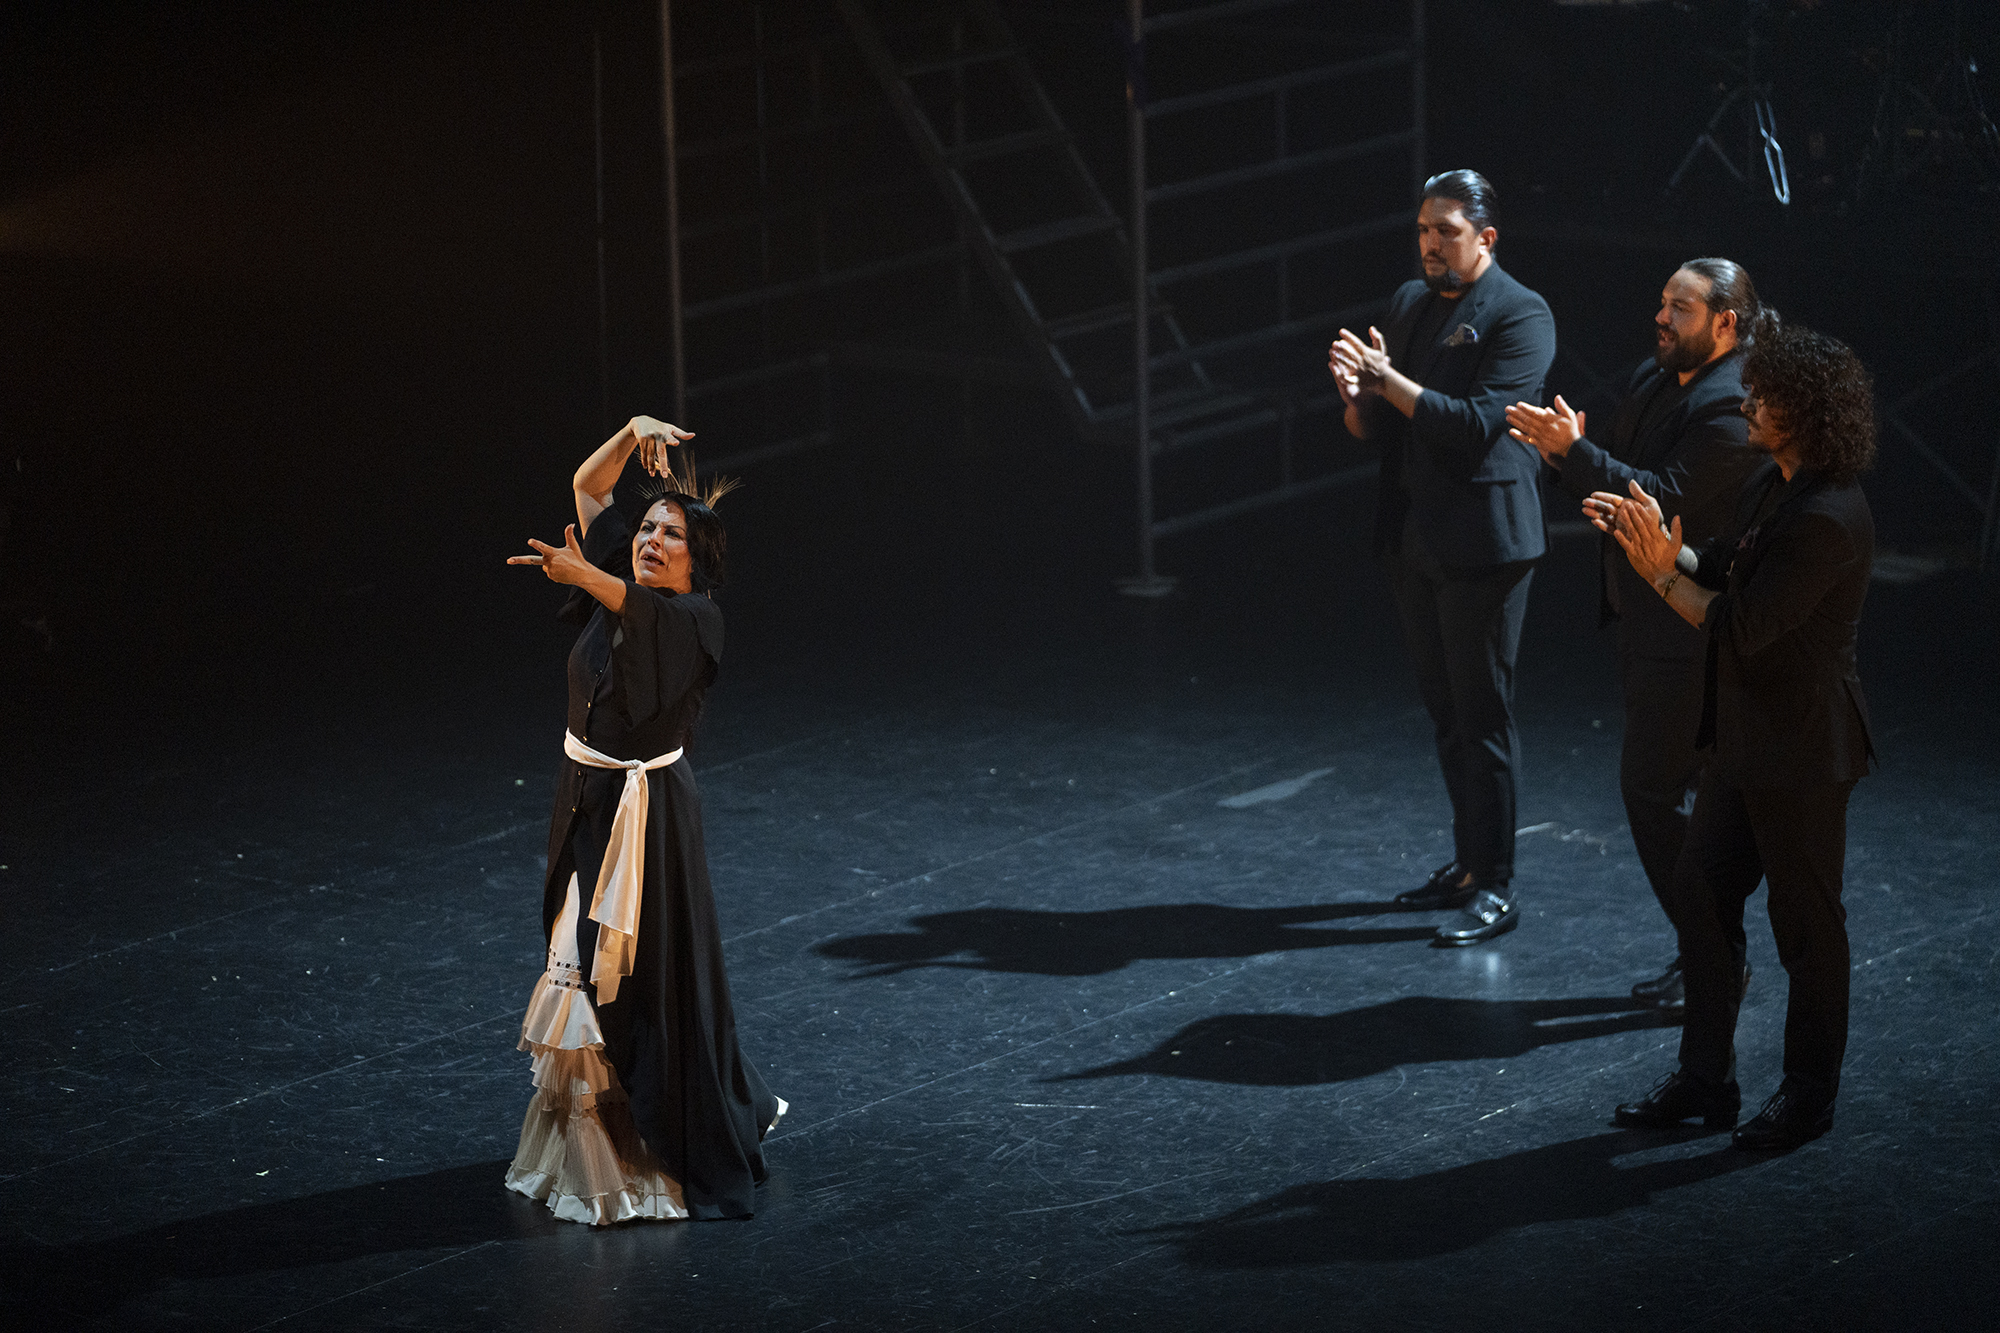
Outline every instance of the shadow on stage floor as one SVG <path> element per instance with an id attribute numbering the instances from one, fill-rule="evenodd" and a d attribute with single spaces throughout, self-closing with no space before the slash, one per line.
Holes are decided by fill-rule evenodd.
<path id="1" fill-rule="evenodd" d="M 1296 1086 L 1362 1079 L 1404 1065 L 1517 1057 L 1541 1047 L 1672 1025 L 1675 1017 L 1619 997 L 1505 1001 L 1413 996 L 1335 1014 L 1224 1014 L 1188 1024 L 1143 1055 L 1059 1077 L 1054 1082 L 1146 1074 L 1242 1085 Z"/>
<path id="2" fill-rule="evenodd" d="M 1312 923 L 1397 913 L 1394 903 L 1362 902 L 1269 908 L 1243 908 L 1197 903 L 1072 912 L 984 908 L 913 916 L 906 931 L 843 937 L 815 946 L 820 955 L 861 965 L 854 978 L 882 976 L 925 966 L 1058 976 L 1101 975 L 1146 959 L 1241 958 L 1279 951 L 1416 941 L 1433 937 L 1433 925 L 1352 929 L 1298 929 Z"/>
<path id="3" fill-rule="evenodd" d="M 17 1276 L 9 1296 L 20 1311 L 61 1312 L 80 1321 L 106 1315 L 137 1297 L 173 1283 L 194 1284 L 341 1263 L 370 1256 L 410 1251 L 453 1251 L 497 1241 L 516 1241 L 555 1234 L 560 1225 L 544 1209 L 499 1187 L 507 1161 L 482 1162 L 193 1217 L 109 1240 L 58 1246 L 13 1244 L 0 1253 L 0 1263 Z"/>
<path id="4" fill-rule="evenodd" d="M 1400 1179 L 1341 1179 L 1290 1187 L 1267 1198 L 1214 1218 L 1153 1229 L 1149 1234 L 1170 1240 L 1186 1264 L 1211 1269 L 1269 1269 L 1343 1262 L 1392 1262 L 1448 1255 L 1510 1231 L 1555 1222 L 1606 1218 L 1653 1203 L 1662 1193 L 1756 1166 L 1768 1159 L 1733 1151 L 1719 1138 L 1714 1151 L 1620 1167 L 1615 1159 L 1688 1139 L 1695 1131 L 1673 1133 L 1614 1132 L 1561 1142 Z"/>

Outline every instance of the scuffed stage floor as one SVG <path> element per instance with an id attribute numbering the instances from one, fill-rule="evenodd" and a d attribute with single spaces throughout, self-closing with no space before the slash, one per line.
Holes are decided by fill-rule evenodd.
<path id="1" fill-rule="evenodd" d="M 1365 563 L 1284 615 L 1202 582 L 1151 620 L 1104 597 L 1047 635 L 1023 635 L 1025 594 L 921 650 L 917 630 L 776 665 L 778 633 L 748 629 L 695 752 L 744 1048 L 794 1109 L 766 1148 L 774 1172 L 753 1222 L 581 1229 L 500 1188 L 529 1085 L 514 1031 L 540 962 L 537 892 L 560 717 L 552 636 L 505 674 L 402 690 L 386 675 L 352 697 L 291 709 L 269 692 L 213 732 L 169 719 L 124 753 L 86 731 L 72 751 L 40 739 L 8 785 L 6 1042 L 8 1289 L 25 1326 L 122 1329 L 1279 1328 L 1797 1329 L 1986 1326 L 2000 1229 L 1993 872 L 2000 836 L 1992 587 L 1967 574 L 1874 589 L 1862 652 L 1888 765 L 1854 799 L 1847 899 L 1855 961 L 1853 1040 L 1834 1134 L 1785 1157 L 1736 1154 L 1722 1134 L 1615 1131 L 1608 1113 L 1671 1067 L 1677 1031 L 1623 997 L 1673 953 L 1630 848 L 1616 791 L 1617 707 L 1607 653 L 1581 624 L 1592 556 L 1571 537 L 1540 574 L 1523 663 L 1522 929 L 1489 946 L 1442 952 L 1387 900 L 1448 857 L 1443 800 L 1421 717 Z M 1757 899 L 1740 1047 L 1747 1111 L 1776 1087 L 1785 985 Z"/>

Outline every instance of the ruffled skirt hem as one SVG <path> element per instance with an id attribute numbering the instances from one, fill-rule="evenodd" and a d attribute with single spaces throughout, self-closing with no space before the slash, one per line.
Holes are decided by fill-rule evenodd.
<path id="1" fill-rule="evenodd" d="M 667 1188 L 650 1193 L 639 1183 L 603 1195 L 583 1196 L 561 1191 L 557 1178 L 545 1173 L 524 1170 L 518 1165 L 509 1168 L 505 1183 L 508 1189 L 545 1203 L 557 1219 L 591 1225 L 602 1226 L 637 1220 L 684 1220 L 689 1215 L 681 1204 L 678 1187 L 663 1176 L 657 1182 Z"/>
<path id="2" fill-rule="evenodd" d="M 551 947 L 548 969 L 533 988 L 522 1026 L 518 1048 L 530 1054 L 535 1091 L 526 1110 L 516 1154 L 505 1177 L 506 1188 L 547 1204 L 558 1219 L 600 1226 L 636 1220 L 676 1220 L 689 1218 L 682 1183 L 671 1176 L 640 1134 L 615 1068 L 605 1056 L 603 1034 L 592 1001 L 582 988 L 573 943 L 578 894 L 574 876 L 553 939 L 565 947 Z M 789 1108 L 779 1099 L 767 1132 Z"/>

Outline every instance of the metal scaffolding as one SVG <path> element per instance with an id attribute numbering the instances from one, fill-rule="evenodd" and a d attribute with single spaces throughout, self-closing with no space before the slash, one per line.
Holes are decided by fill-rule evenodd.
<path id="1" fill-rule="evenodd" d="M 1144 0 L 1126 0 L 1127 104 L 1133 244 L 1131 291 L 1134 305 L 1132 435 L 1136 467 L 1138 574 L 1120 585 L 1134 595 L 1161 595 L 1173 586 L 1156 568 L 1156 541 L 1370 476 L 1375 468 L 1366 462 L 1302 478 L 1297 469 L 1295 431 L 1300 418 L 1338 405 L 1323 375 L 1237 374 L 1242 361 L 1318 341 L 1379 309 L 1379 298 L 1330 304 L 1324 289 L 1308 296 L 1294 282 L 1299 261 L 1373 238 L 1404 234 L 1425 176 L 1424 0 L 1409 3 L 1407 32 L 1373 34 L 1328 26 L 1276 30 L 1243 22 L 1305 7 L 1323 16 L 1330 6 L 1302 6 L 1298 0 L 1233 0 L 1147 13 Z M 1149 263 L 1155 208 L 1195 200 L 1212 201 L 1202 221 L 1212 230 L 1219 212 L 1232 236 L 1245 221 L 1213 202 L 1262 185 L 1308 183 L 1333 171 L 1391 176 L 1404 196 L 1366 216 L 1154 267 Z M 1276 431 L 1276 485 L 1163 519 L 1156 511 L 1155 468 L 1165 454 L 1270 429 Z M 1272 280 L 1274 302 L 1190 349 L 1152 350 L 1150 304 L 1162 289 L 1181 290 L 1227 275 L 1231 282 L 1245 282 L 1262 269 Z M 1229 161 L 1206 160 L 1198 172 L 1155 184 L 1149 172 L 1148 134 L 1201 121 L 1201 113 L 1262 104 L 1270 109 L 1269 151 Z M 1400 125 L 1364 124 L 1362 134 L 1316 145 L 1298 143 L 1294 99 L 1385 75 L 1404 75 L 1407 121 Z M 1155 413 L 1155 377 L 1196 356 L 1208 359 L 1217 377 L 1209 393 L 1175 401 L 1166 413 Z M 1155 42 L 1200 39 L 1204 59 L 1159 60 Z M 1272 42 L 1339 53 L 1340 59 L 1273 58 Z M 1161 96 L 1164 72 L 1207 84 Z M 1265 48 L 1233 62 L 1217 54 L 1231 44 Z M 1206 83 L 1208 69 L 1249 74 L 1221 83 Z M 1291 67 L 1258 72 L 1256 56 Z M 1297 218 L 1307 210 L 1295 202 L 1279 214 Z M 1204 124 L 1210 144 L 1222 137 Z"/>
<path id="2" fill-rule="evenodd" d="M 1407 267 L 1405 234 L 1424 171 L 1423 0 L 1410 0 L 1385 33 L 1381 4 L 1354 0 L 1230 0 L 1147 13 L 1143 0 L 1127 0 L 1123 25 L 1128 192 L 1122 209 L 1112 203 L 1080 135 L 1043 84 L 1007 13 L 993 0 L 835 0 L 831 7 L 765 0 L 728 8 L 739 49 L 692 59 L 674 36 L 671 0 L 661 0 L 662 43 L 671 67 L 664 94 L 676 401 L 707 415 L 733 396 L 764 402 L 816 384 L 819 419 L 727 460 L 753 462 L 831 440 L 830 376 L 838 365 L 876 366 L 973 382 L 1043 385 L 1053 391 L 1081 437 L 1132 446 L 1139 516 L 1137 594 L 1165 590 L 1155 559 L 1156 541 L 1367 476 L 1370 465 L 1295 448 L 1299 422 L 1338 404 L 1321 364 L 1325 338 L 1379 308 L 1383 274 Z M 1160 490 L 1165 459 L 1244 449 L 1263 449 L 1270 481 L 1246 494 L 1205 485 L 1191 506 Z M 907 303 L 902 328 L 850 329 L 809 309 L 832 292 L 868 293 L 874 311 L 903 277 L 934 272 L 951 281 L 915 284 L 949 299 L 949 313 Z M 889 132 L 916 150 L 910 179 L 820 165 L 811 181 L 779 181 L 774 152 L 835 163 L 843 136 Z M 926 179 L 935 225 L 868 240 L 873 250 L 836 255 L 827 227 L 837 214 L 900 222 L 922 210 L 884 205 Z M 737 169 L 717 208 L 688 212 L 688 172 L 727 161 Z M 750 121 L 687 138 L 689 112 L 733 99 Z M 975 325 L 969 284 L 981 274 L 1005 321 L 1000 337 Z M 720 244 L 718 254 L 695 267 L 707 290 L 681 292 L 685 247 Z M 682 329 L 700 326 L 696 349 L 728 344 L 729 364 L 704 375 Z M 1096 23 L 1067 9 L 1012 12 L 1020 22 Z M 801 229 L 812 237 L 810 267 L 777 262 Z M 746 278 L 722 290 L 715 273 Z"/>
<path id="3" fill-rule="evenodd" d="M 909 274 L 961 264 L 964 252 L 940 210 L 894 208 L 924 187 L 917 175 L 873 179 L 829 165 L 899 149 L 895 125 L 871 90 L 853 45 L 820 6 L 769 0 L 703 10 L 702 41 L 677 40 L 673 0 L 661 0 L 662 92 L 671 373 L 677 421 L 696 429 L 720 423 L 733 447 L 707 465 L 741 468 L 833 441 L 832 376 L 837 363 L 869 359 L 829 333 L 821 305 L 843 299 L 917 318 L 924 304 L 885 296 L 883 286 Z M 859 205 L 917 220 L 901 234 L 835 225 Z M 688 132 L 693 111 L 705 112 L 705 123 Z M 690 174 L 709 183 L 691 196 Z"/>

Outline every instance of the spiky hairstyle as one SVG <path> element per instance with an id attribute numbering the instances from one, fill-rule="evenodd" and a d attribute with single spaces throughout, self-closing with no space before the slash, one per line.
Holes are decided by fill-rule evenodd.
<path id="1" fill-rule="evenodd" d="M 662 498 L 686 497 L 713 511 L 720 498 L 739 488 L 741 484 L 737 478 L 709 476 L 705 482 L 698 481 L 691 451 L 683 447 L 667 454 L 665 474 L 658 478 L 649 478 L 640 489 L 649 506 Z"/>
<path id="2" fill-rule="evenodd" d="M 685 521 L 691 565 L 692 592 L 710 595 L 726 582 L 726 529 L 714 509 L 715 503 L 739 486 L 737 479 L 712 477 L 699 483 L 691 458 L 683 454 L 684 464 L 669 462 L 666 476 L 648 479 L 638 488 L 642 501 L 642 516 L 660 503 L 672 503 L 682 511 Z"/>

